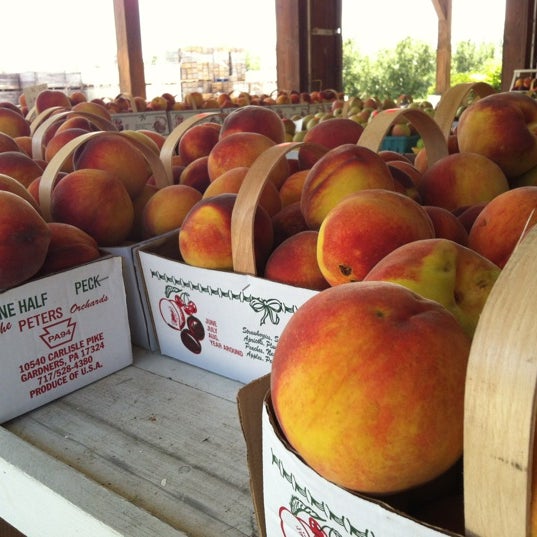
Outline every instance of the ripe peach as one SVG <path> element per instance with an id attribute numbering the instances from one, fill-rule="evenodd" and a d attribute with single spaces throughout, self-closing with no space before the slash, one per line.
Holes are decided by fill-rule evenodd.
<path id="1" fill-rule="evenodd" d="M 149 129 L 138 129 L 137 132 L 146 136 L 153 140 L 157 146 L 159 151 L 161 150 L 164 143 L 166 139 L 165 135 Z"/>
<path id="2" fill-rule="evenodd" d="M 309 229 L 302 213 L 299 200 L 298 202 L 293 202 L 285 206 L 272 217 L 274 233 L 274 245 L 276 246 L 282 242 L 287 238 L 299 232 L 304 231 Z"/>
<path id="3" fill-rule="evenodd" d="M 237 167 L 250 167 L 253 163 L 265 150 L 277 144 L 265 135 L 254 132 L 237 132 L 227 135 L 219 140 L 212 149 L 208 156 L 208 170 L 211 181 L 228 170 Z M 274 168 L 271 174 L 271 179 L 279 189 L 289 174 L 289 167 L 286 158 L 282 158 Z"/>
<path id="4" fill-rule="evenodd" d="M 332 149 L 345 144 L 356 144 L 358 141 L 364 129 L 362 125 L 348 118 L 339 117 L 328 121 L 321 121 L 312 128 L 307 131 L 303 139 L 304 143 L 317 144 L 327 149 Z M 319 152 L 307 146 L 299 148 L 299 161 L 301 169 L 309 169 L 320 157 Z"/>
<path id="5" fill-rule="evenodd" d="M 54 107 L 61 107 L 65 109 L 72 109 L 72 104 L 68 96 L 63 92 L 59 90 L 45 89 L 38 93 L 35 100 L 35 104 L 36 112 L 39 114 L 48 109 Z"/>
<path id="6" fill-rule="evenodd" d="M 51 233 L 50 244 L 43 264 L 38 275 L 46 275 L 80 265 L 97 259 L 102 255 L 94 238 L 84 231 L 75 226 L 66 223 L 56 222 L 50 222 L 47 224 Z"/>
<path id="7" fill-rule="evenodd" d="M 183 134 L 178 143 L 178 152 L 182 159 L 185 165 L 202 156 L 208 156 L 213 147 L 218 142 L 221 128 L 219 124 L 212 122 L 207 122 L 198 124 L 192 126 Z"/>
<path id="8" fill-rule="evenodd" d="M 140 193 L 151 174 L 151 169 L 142 152 L 126 138 L 113 133 L 103 132 L 98 136 L 90 139 L 74 151 L 73 160 L 75 169 L 91 168 L 105 170 L 112 172 L 122 181 L 130 196 L 134 198 Z"/>
<path id="9" fill-rule="evenodd" d="M 23 136 L 27 136 L 31 134 L 30 126 L 30 122 L 24 117 L 22 115 L 7 108 L 0 108 L 0 131 L 12 137 Z"/>
<path id="10" fill-rule="evenodd" d="M 348 195 L 363 189 L 378 188 L 395 190 L 394 180 L 386 163 L 372 150 L 353 144 L 344 144 L 329 151 L 311 168 L 304 183 L 301 201 L 301 207 L 308 226 L 312 229 L 318 229 L 329 211 L 340 201 Z"/>
<path id="11" fill-rule="evenodd" d="M 528 186 L 511 189 L 497 196 L 483 207 L 475 219 L 469 233 L 468 246 L 489 259 L 500 267 L 504 267 L 516 245 L 522 239 L 529 229 L 537 223 L 537 186 Z"/>
<path id="12" fill-rule="evenodd" d="M 490 291 L 501 271 L 499 267 L 475 251 L 448 239 L 434 238 L 429 239 L 413 241 L 397 248 L 388 254 L 375 265 L 365 277 L 363 281 L 388 281 L 402 285 L 426 298 L 436 301 L 445 306 L 457 319 L 468 336 L 473 337 L 480 315 Z"/>
<path id="13" fill-rule="evenodd" d="M 14 137 L 11 136 L 3 132 L 0 132 L 0 153 L 7 151 L 19 151 L 21 150 Z"/>
<path id="14" fill-rule="evenodd" d="M 270 389 L 275 416 L 287 441 L 313 470 L 340 487 L 369 494 L 395 493 L 427 483 L 451 468 L 461 457 L 463 446 L 464 387 L 470 345 L 470 340 L 452 314 L 441 304 L 424 298 L 400 285 L 387 282 L 366 282 L 362 281 L 325 289 L 309 299 L 293 314 L 281 335 L 273 357 Z"/>
<path id="15" fill-rule="evenodd" d="M 424 208 L 412 199 L 402 194 L 384 189 L 365 189 L 348 196 L 337 204 L 327 215 L 320 227 L 318 246 L 318 260 L 321 271 L 329 283 L 333 286 L 349 282 L 362 280 L 375 264 L 391 251 L 405 243 L 421 239 L 434 238 L 434 228 L 431 220 Z"/>
<path id="16" fill-rule="evenodd" d="M 234 133 L 241 132 L 252 132 L 262 134 L 277 144 L 285 142 L 285 128 L 281 117 L 272 109 L 267 107 L 254 105 L 247 105 L 234 110 L 225 117 L 221 127 L 220 136 L 221 139 Z"/>
<path id="17" fill-rule="evenodd" d="M 25 136 L 16 136 L 14 139 L 19 149 L 20 150 L 29 156 L 32 156 L 32 137 L 29 135 Z"/>
<path id="18" fill-rule="evenodd" d="M 318 232 L 313 230 L 307 230 L 295 234 L 285 240 L 275 247 L 268 259 L 265 268 L 264 277 L 272 281 L 319 291 L 330 287 L 320 270 L 316 257 Z"/>
<path id="19" fill-rule="evenodd" d="M 427 212 L 433 224 L 435 232 L 435 237 L 440 238 L 449 239 L 464 246 L 468 246 L 468 232 L 459 218 L 452 212 L 442 207 L 427 205 L 423 207 Z"/>
<path id="20" fill-rule="evenodd" d="M 71 128 L 56 132 L 48 142 L 45 147 L 44 156 L 44 161 L 49 162 L 60 149 L 62 149 L 65 144 L 78 137 L 87 133 L 89 131 L 79 128 L 75 128 Z M 72 159 L 66 159 L 61 167 L 61 171 L 68 172 L 75 170 Z"/>
<path id="21" fill-rule="evenodd" d="M 304 184 L 309 170 L 305 169 L 306 170 L 298 170 L 293 173 L 291 173 L 281 186 L 279 191 L 283 207 L 293 202 L 300 201 Z"/>
<path id="22" fill-rule="evenodd" d="M 475 152 L 490 158 L 499 166 L 508 178 L 519 176 L 537 164 L 537 138 L 533 126 L 537 119 L 537 102 L 531 97 L 525 93 L 509 92 L 493 93 L 479 99 L 466 108 L 461 115 L 457 127 L 457 138 L 460 152 Z"/>
<path id="23" fill-rule="evenodd" d="M 452 213 L 461 221 L 468 234 L 477 216 L 488 202 L 483 202 L 481 203 L 475 204 L 468 206 L 459 208 Z"/>
<path id="24" fill-rule="evenodd" d="M 29 156 L 19 150 L 15 151 L 7 151 L 0 154 L 0 173 L 8 175 L 18 180 L 22 185 L 26 187 L 30 184 L 32 180 L 43 174 L 43 168 L 34 160 Z"/>
<path id="25" fill-rule="evenodd" d="M 130 233 L 134 219 L 134 210 L 132 200 L 124 184 L 118 176 L 112 171 L 90 168 L 82 168 L 69 173 L 58 182 L 52 191 L 50 198 L 50 210 L 53 221 L 69 223 L 81 229 L 93 237 L 100 246 L 116 246 L 122 243 Z"/>
<path id="26" fill-rule="evenodd" d="M 142 214 L 142 237 L 147 238 L 155 236 L 180 227 L 188 211 L 202 198 L 202 194 L 196 189 L 190 186 L 179 184 L 172 184 L 164 187 L 156 191 L 146 202 Z"/>
<path id="27" fill-rule="evenodd" d="M 18 195 L 24 199 L 29 203 L 40 213 L 39 205 L 32 195 L 30 193 L 26 187 L 21 184 L 18 180 L 12 177 L 2 173 L 0 173 L 0 191 L 8 191 Z"/>
<path id="28" fill-rule="evenodd" d="M 196 189 L 202 194 L 206 191 L 211 182 L 208 169 L 208 156 L 202 156 L 192 161 L 181 170 L 179 176 L 179 184 L 187 185 Z"/>
<path id="29" fill-rule="evenodd" d="M 0 195 L 0 290 L 8 289 L 24 282 L 36 275 L 45 260 L 50 241 L 50 232 L 46 222 L 38 211 L 27 201 L 20 196 L 12 192 L 1 190 Z"/>
<path id="30" fill-rule="evenodd" d="M 94 115 L 102 118 L 106 120 L 111 121 L 111 114 L 107 109 L 105 105 L 95 101 L 88 101 L 86 102 L 81 102 L 76 104 L 71 108 L 72 112 L 80 112 L 86 114 Z"/>
<path id="31" fill-rule="evenodd" d="M 249 168 L 245 167 L 239 167 L 228 170 L 211 182 L 202 196 L 205 198 L 225 193 L 238 193 L 243 182 L 248 172 Z M 282 207 L 280 195 L 278 190 L 272 181 L 267 181 L 259 199 L 259 203 L 267 212 L 271 217 L 279 211 Z"/>
<path id="32" fill-rule="evenodd" d="M 418 189 L 411 176 L 408 172 L 398 167 L 392 165 L 392 162 L 387 162 L 388 168 L 394 180 L 394 190 L 408 196 L 419 203 L 422 202 Z"/>
<path id="33" fill-rule="evenodd" d="M 137 197 L 133 199 L 134 219 L 132 227 L 127 239 L 128 241 L 137 242 L 141 241 L 143 238 L 143 211 L 145 206 L 148 201 L 158 190 L 157 186 L 148 182 L 144 187 L 141 193 Z"/>
<path id="34" fill-rule="evenodd" d="M 424 204 L 441 206 L 451 211 L 460 207 L 488 201 L 509 189 L 509 183 L 502 169 L 491 159 L 481 154 L 464 152 L 450 154 L 438 160 L 423 173 L 419 187 L 419 192 Z"/>
<path id="35" fill-rule="evenodd" d="M 233 270 L 233 264 L 231 244 L 231 217 L 237 194 L 222 194 L 210 198 L 203 198 L 186 215 L 179 233 L 179 249 L 184 262 L 197 267 L 222 270 Z M 257 270 L 262 273 L 267 259 L 273 247 L 273 231 L 271 218 L 262 207 L 258 206 L 255 217 L 254 226 L 254 239 L 256 263 Z"/>

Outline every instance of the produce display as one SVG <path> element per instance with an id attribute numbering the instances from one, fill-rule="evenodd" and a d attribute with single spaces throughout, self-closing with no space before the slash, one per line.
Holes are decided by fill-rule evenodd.
<path id="1" fill-rule="evenodd" d="M 148 100 L 119 96 L 106 104 L 45 89 L 36 99 L 34 111 L 0 104 L 0 284 L 2 291 L 34 278 L 93 260 L 103 247 L 130 244 L 177 229 L 176 257 L 189 266 L 233 272 L 232 225 L 235 206 L 251 167 L 272 148 L 289 143 L 296 149 L 266 168 L 265 185 L 253 204 L 256 277 L 318 292 L 295 312 L 283 330 L 272 362 L 271 399 L 276 418 L 287 441 L 312 468 L 335 484 L 354 491 L 384 495 L 409 489 L 435 479 L 452 467 L 461 457 L 465 371 L 471 343 L 487 296 L 518 242 L 537 221 L 537 137 L 532 126 L 537 118 L 537 101 L 522 92 L 497 93 L 476 99 L 464 109 L 446 140 L 446 156 L 428 163 L 428 147 L 418 144 L 408 153 L 363 147 L 359 140 L 381 111 L 397 108 L 401 103 L 345 97 L 330 90 L 323 93 L 280 92 L 273 97 L 242 94 L 210 100 L 192 93 L 179 103 L 169 94 Z M 170 159 L 163 157 L 167 136 L 151 131 L 117 131 L 112 114 L 136 110 L 206 110 L 230 106 L 226 115 L 204 117 L 181 135 Z M 200 354 L 207 327 L 192 313 L 167 300 L 167 313 L 190 324 L 185 345 Z M 271 105 L 296 104 L 327 104 L 327 110 L 290 120 L 279 115 Z M 412 122 L 404 118 L 394 122 L 386 136 L 420 136 Z M 434 118 L 434 108 L 427 103 L 412 103 L 405 97 L 404 104 Z M 39 184 L 44 173 L 49 179 L 51 166 L 55 167 L 52 185 Z M 49 203 L 44 207 L 43 189 L 50 187 Z M 60 163 L 65 148 L 73 148 Z"/>

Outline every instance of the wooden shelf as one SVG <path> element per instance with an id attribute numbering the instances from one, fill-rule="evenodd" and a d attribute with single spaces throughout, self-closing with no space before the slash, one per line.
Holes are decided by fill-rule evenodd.
<path id="1" fill-rule="evenodd" d="M 250 493 L 245 446 L 237 412 L 236 395 L 241 384 L 155 353 L 134 347 L 134 365 L 5 424 L 0 429 L 0 517 L 29 537 L 53 537 L 72 534 L 75 529 L 78 536 L 180 537 L 256 536 L 257 530 Z"/>

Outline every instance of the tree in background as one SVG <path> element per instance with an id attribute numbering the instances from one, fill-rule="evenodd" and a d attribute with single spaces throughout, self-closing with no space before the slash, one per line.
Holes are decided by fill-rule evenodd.
<path id="1" fill-rule="evenodd" d="M 343 89 L 347 95 L 365 96 L 374 96 L 380 99 L 390 98 L 394 99 L 403 94 L 407 94 L 418 100 L 425 99 L 433 93 L 436 74 L 436 57 L 432 46 L 409 37 L 398 43 L 394 49 L 382 49 L 375 58 L 363 55 L 357 50 L 352 39 L 346 40 L 343 44 Z M 477 81 L 487 82 L 497 89 L 500 89 L 501 60 L 498 56 L 498 47 L 491 44 L 476 44 L 469 42 L 462 42 L 458 46 L 452 58 L 451 85 L 464 82 Z"/>

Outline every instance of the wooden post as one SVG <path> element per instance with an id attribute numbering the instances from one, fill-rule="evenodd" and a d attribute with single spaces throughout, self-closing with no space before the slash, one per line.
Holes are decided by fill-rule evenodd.
<path id="1" fill-rule="evenodd" d="M 144 69 L 141 40 L 139 9 L 138 0 L 114 0 L 114 11 L 117 41 L 117 59 L 118 63 L 120 91 L 134 96 L 140 96 L 146 99 L 146 93 Z"/>
<path id="2" fill-rule="evenodd" d="M 451 35 L 452 13 L 452 0 L 431 0 L 436 11 L 438 18 L 438 32 L 437 47 L 436 86 L 435 93 L 441 95 L 450 87 L 451 59 Z"/>

